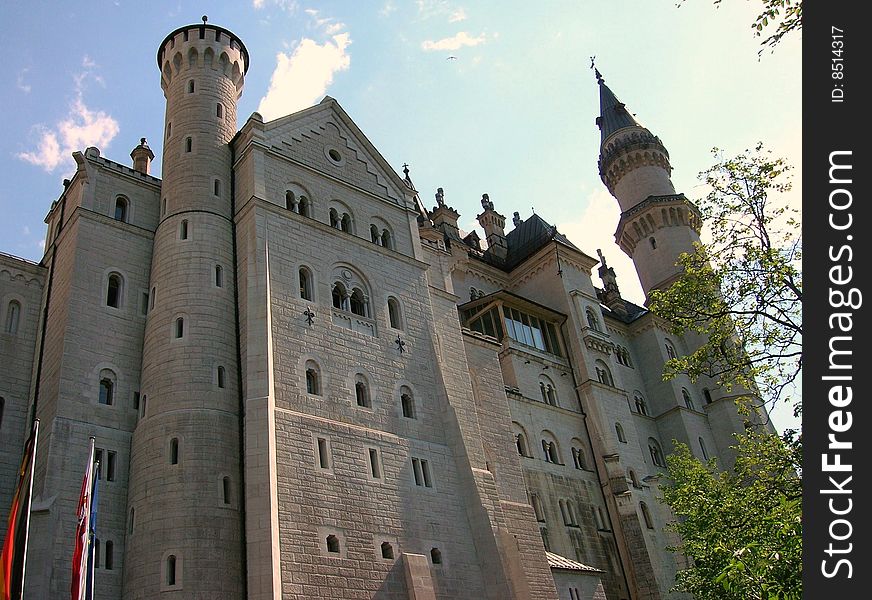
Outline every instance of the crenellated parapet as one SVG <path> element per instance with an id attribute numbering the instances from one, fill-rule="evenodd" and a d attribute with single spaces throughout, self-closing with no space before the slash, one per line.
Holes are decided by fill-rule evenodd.
<path id="1" fill-rule="evenodd" d="M 637 168 L 645 166 L 656 166 L 666 171 L 667 175 L 671 173 L 672 167 L 669 161 L 669 153 L 659 138 L 644 128 L 638 126 L 621 130 L 611 136 L 603 145 L 598 163 L 600 177 L 611 193 L 615 194 L 615 189 L 623 176 Z"/>

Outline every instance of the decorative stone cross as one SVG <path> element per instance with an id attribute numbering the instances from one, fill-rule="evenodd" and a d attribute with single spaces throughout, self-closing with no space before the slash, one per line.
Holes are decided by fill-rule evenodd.
<path id="1" fill-rule="evenodd" d="M 314 322 L 315 313 L 312 311 L 310 307 L 307 307 L 303 314 L 305 315 L 307 320 L 307 325 L 312 326 Z"/>
<path id="2" fill-rule="evenodd" d="M 396 341 L 395 342 L 397 345 L 398 349 L 400 353 L 404 353 L 405 352 L 405 348 L 406 342 L 402 340 L 399 334 L 398 333 Z"/>

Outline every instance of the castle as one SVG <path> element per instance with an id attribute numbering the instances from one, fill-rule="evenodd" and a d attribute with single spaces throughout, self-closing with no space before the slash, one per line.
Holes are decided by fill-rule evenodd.
<path id="1" fill-rule="evenodd" d="M 170 32 L 158 48 L 157 61 L 166 102 L 161 180 L 148 173 L 153 154 L 145 139 L 131 153 L 132 167 L 109 160 L 93 147 L 72 155 L 78 168 L 48 212 L 45 255 L 38 264 L 0 253 L 0 520 L 5 521 L 24 441 L 34 416 L 41 421 L 27 564 L 27 597 L 55 599 L 69 594 L 74 517 L 90 435 L 95 437 L 101 470 L 96 587 L 98 599 L 187 598 L 274 600 L 295 598 L 653 600 L 686 597 L 669 591 L 684 560 L 664 549 L 677 541 L 664 531 L 670 512 L 657 501 L 657 481 L 673 439 L 687 443 L 700 459 L 729 456 L 733 433 L 744 429 L 732 397 L 710 381 L 661 380 L 664 361 L 697 348 L 699 340 L 671 337 L 666 326 L 643 308 L 621 298 L 614 270 L 581 250 L 538 215 L 514 215 L 512 231 L 487 194 L 477 217 L 487 240 L 458 229 L 459 216 L 439 189 L 434 207 L 425 207 L 406 169 L 400 177 L 336 101 L 328 96 L 315 106 L 267 123 L 254 112 L 237 131 L 237 106 L 249 64 L 247 48 L 234 33 L 205 21 Z M 634 119 L 597 73 L 600 94 L 601 178 L 622 208 L 615 239 L 634 262 L 646 294 L 679 276 L 676 259 L 699 239 L 700 214 L 671 184 L 669 154 L 661 141 Z"/>

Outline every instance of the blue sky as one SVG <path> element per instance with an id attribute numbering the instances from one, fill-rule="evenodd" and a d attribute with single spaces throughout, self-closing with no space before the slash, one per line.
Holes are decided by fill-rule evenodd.
<path id="1" fill-rule="evenodd" d="M 444 187 L 446 202 L 461 213 L 461 228 L 472 230 L 483 192 L 509 220 L 514 210 L 527 217 L 533 208 L 591 256 L 602 247 L 625 296 L 640 303 L 643 297 L 631 262 L 612 241 L 619 210 L 598 177 L 598 92 L 589 62 L 592 55 L 610 87 L 642 124 L 659 136 L 670 151 L 675 187 L 692 199 L 705 194 L 696 176 L 713 162 L 710 151 L 715 145 L 732 154 L 761 141 L 797 166 L 795 189 L 786 200 L 799 207 L 801 160 L 801 38 L 797 35 L 758 57 L 759 41 L 750 29 L 759 1 L 729 0 L 716 7 L 708 0 L 689 0 L 677 8 L 677 0 L 566 0 L 530 1 L 376 0 L 369 2 L 282 0 L 238 0 L 224 3 L 97 0 L 88 2 L 0 3 L 0 32 L 8 50 L 10 72 L 0 85 L 0 102 L 4 115 L 0 146 L 0 251 L 37 261 L 42 256 L 45 214 L 74 168 L 70 153 L 95 144 L 107 158 L 129 164 L 129 153 L 144 136 L 157 156 L 152 173 L 159 176 L 164 105 L 156 59 L 157 46 L 168 32 L 208 15 L 209 21 L 234 31 L 245 43 L 252 58 L 239 108 L 240 123 L 257 109 L 269 120 L 316 103 L 327 93 L 337 99 L 397 171 L 406 163 L 426 205 L 433 206 L 436 187 Z M 784 407 L 773 414 L 777 427 L 797 425 Z"/>

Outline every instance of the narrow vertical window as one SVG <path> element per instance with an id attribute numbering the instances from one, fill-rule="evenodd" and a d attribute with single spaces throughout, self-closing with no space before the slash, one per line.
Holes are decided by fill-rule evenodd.
<path id="1" fill-rule="evenodd" d="M 657 247 L 656 239 L 654 237 L 650 237 L 652 238 L 649 238 L 649 241 L 652 249 L 656 249 Z"/>
<path id="2" fill-rule="evenodd" d="M 175 555 L 169 555 L 166 560 L 166 586 L 176 586 L 176 559 Z"/>
<path id="3" fill-rule="evenodd" d="M 101 560 L 101 543 L 99 538 L 94 538 L 94 551 L 93 566 L 96 568 L 100 568 Z"/>
<path id="4" fill-rule="evenodd" d="M 216 178 L 213 182 L 213 195 L 217 197 L 220 197 L 221 193 L 221 181 L 217 179 Z"/>
<path id="5" fill-rule="evenodd" d="M 128 203 L 126 199 L 122 197 L 118 197 L 115 202 L 114 219 L 126 223 L 128 220 Z"/>
<path id="6" fill-rule="evenodd" d="M 439 549 L 434 547 L 430 552 L 431 562 L 435 565 L 442 564 L 442 554 Z"/>
<path id="7" fill-rule="evenodd" d="M 393 249 L 393 243 L 390 232 L 385 229 L 381 235 L 380 241 L 380 245 L 388 249 Z"/>
<path id="8" fill-rule="evenodd" d="M 394 559 L 394 552 L 392 546 L 389 542 L 383 542 L 381 545 L 381 554 L 383 559 Z"/>
<path id="9" fill-rule="evenodd" d="M 120 308 L 121 303 L 122 283 L 121 275 L 114 273 L 109 275 L 106 296 L 106 305 L 115 308 Z"/>
<path id="10" fill-rule="evenodd" d="M 423 486 L 423 477 L 421 468 L 420 459 L 416 458 L 412 458 L 413 475 L 415 484 L 417 486 Z"/>
<path id="11" fill-rule="evenodd" d="M 225 388 L 225 381 L 226 377 L 225 372 L 225 368 L 222 366 L 217 366 L 217 384 L 218 388 Z"/>
<path id="12" fill-rule="evenodd" d="M 370 229 L 371 237 L 371 241 L 374 243 L 379 244 L 380 240 L 379 231 L 376 225 L 371 225 Z"/>
<path id="13" fill-rule="evenodd" d="M 169 453 L 169 461 L 171 465 L 177 465 L 179 462 L 179 442 L 178 438 L 172 438 L 170 442 Z"/>
<path id="14" fill-rule="evenodd" d="M 172 123 L 168 122 L 166 126 L 166 138 L 172 137 L 171 136 Z"/>
<path id="15" fill-rule="evenodd" d="M 364 381 L 358 380 L 355 384 L 355 393 L 357 406 L 368 408 L 371 406 L 368 387 Z"/>
<path id="16" fill-rule="evenodd" d="M 5 332 L 11 334 L 17 333 L 19 325 L 21 309 L 20 303 L 15 300 L 11 300 L 7 306 L 7 310 L 5 328 Z"/>
<path id="17" fill-rule="evenodd" d="M 300 298 L 305 300 L 312 301 L 313 297 L 312 289 L 313 289 L 311 272 L 306 267 L 301 267 L 298 274 L 299 276 Z"/>
<path id="18" fill-rule="evenodd" d="M 179 339 L 183 337 L 184 333 L 184 317 L 178 317 L 175 322 L 174 330 L 175 338 Z"/>
<path id="19" fill-rule="evenodd" d="M 432 480 L 430 468 L 429 461 L 422 459 L 420 462 L 423 479 L 423 483 L 425 487 L 432 487 Z"/>
<path id="20" fill-rule="evenodd" d="M 179 231 L 179 237 L 182 241 L 188 239 L 188 232 L 189 228 L 188 225 L 188 221 L 189 220 L 185 219 L 180 222 Z"/>
<path id="21" fill-rule="evenodd" d="M 377 479 L 381 479 L 381 467 L 379 459 L 379 454 L 377 449 L 371 448 L 368 451 L 370 466 L 370 470 L 372 478 Z"/>
<path id="22" fill-rule="evenodd" d="M 394 298 L 392 297 L 388 299 L 388 309 L 389 323 L 391 328 L 402 330 L 402 323 L 399 302 Z"/>
<path id="23" fill-rule="evenodd" d="M 709 458 L 706 446 L 702 437 L 699 437 L 698 440 L 703 457 L 703 459 L 707 461 Z"/>
<path id="24" fill-rule="evenodd" d="M 99 399 L 99 403 L 103 405 L 113 405 L 114 388 L 114 384 L 112 380 L 108 378 L 103 378 L 100 382 Z"/>
<path id="25" fill-rule="evenodd" d="M 146 315 L 148 311 L 149 301 L 149 296 L 148 292 L 142 292 L 141 297 L 141 301 L 140 310 L 142 315 Z"/>
<path id="26" fill-rule="evenodd" d="M 710 404 L 712 402 L 712 398 L 710 390 L 707 388 L 703 388 L 703 393 L 705 401 L 706 404 Z"/>
<path id="27" fill-rule="evenodd" d="M 223 118 L 224 110 L 223 106 L 221 103 L 217 103 L 216 108 L 216 115 L 218 119 L 222 119 Z"/>
<path id="28" fill-rule="evenodd" d="M 336 535 L 327 535 L 326 542 L 327 551 L 331 553 L 340 553 L 340 545 L 339 540 Z"/>
<path id="29" fill-rule="evenodd" d="M 107 458 L 105 472 L 107 481 L 115 481 L 116 465 L 116 461 L 117 453 L 114 451 L 107 451 Z"/>
<path id="30" fill-rule="evenodd" d="M 163 197 L 161 204 L 161 216 L 165 216 L 167 212 L 167 199 Z"/>
<path id="31" fill-rule="evenodd" d="M 352 223 L 351 218 L 349 214 L 345 213 L 342 217 L 340 224 L 340 229 L 345 232 L 350 234 L 352 231 Z"/>
<path id="32" fill-rule="evenodd" d="M 298 211 L 301 216 L 307 217 L 311 217 L 310 209 L 311 205 L 310 201 L 304 196 L 300 196 L 299 209 Z"/>
<path id="33" fill-rule="evenodd" d="M 149 310 L 153 310 L 155 305 L 156 293 L 156 288 L 152 286 L 151 292 L 149 298 Z"/>
<path id="34" fill-rule="evenodd" d="M 318 438 L 317 442 L 318 464 L 320 469 L 329 469 L 330 467 L 329 445 L 325 438 Z"/>
<path id="35" fill-rule="evenodd" d="M 220 265 L 216 265 L 214 269 L 214 274 L 215 286 L 219 288 L 223 288 L 223 267 Z"/>
<path id="36" fill-rule="evenodd" d="M 195 89 L 195 81 L 192 79 L 188 81 L 187 90 L 188 93 L 194 93 Z"/>
<path id="37" fill-rule="evenodd" d="M 286 200 L 286 209 L 295 212 L 297 211 L 297 203 L 295 195 L 292 191 L 286 191 L 285 202 Z"/>
<path id="38" fill-rule="evenodd" d="M 305 374 L 306 390 L 308 394 L 317 395 L 321 395 L 321 389 L 319 371 L 317 365 L 312 361 L 307 361 Z"/>
<path id="39" fill-rule="evenodd" d="M 135 509 L 131 508 L 130 510 L 128 524 L 128 534 L 133 534 L 135 526 Z"/>
<path id="40" fill-rule="evenodd" d="M 230 478 L 225 476 L 222 480 L 222 485 L 223 505 L 231 505 L 230 497 L 231 493 L 230 486 Z"/>
<path id="41" fill-rule="evenodd" d="M 627 443 L 627 439 L 625 435 L 623 427 L 620 423 L 615 423 L 615 428 L 617 437 L 619 442 Z"/>
<path id="42" fill-rule="evenodd" d="M 185 152 L 188 153 L 192 152 L 192 138 L 190 137 L 186 137 L 185 140 Z"/>
<path id="43" fill-rule="evenodd" d="M 114 564 L 114 545 L 112 541 L 105 541 L 104 565 L 105 570 L 113 570 Z"/>
<path id="44" fill-rule="evenodd" d="M 140 418 L 145 418 L 146 414 L 147 396 L 143 394 L 141 402 Z"/>
<path id="45" fill-rule="evenodd" d="M 640 507 L 646 527 L 646 528 L 650 529 L 654 529 L 654 524 L 648 507 L 645 502 L 640 502 Z"/>
<path id="46" fill-rule="evenodd" d="M 0 428 L 2 428 L 3 419 L 5 407 L 5 398 L 1 396 L 0 397 Z"/>

